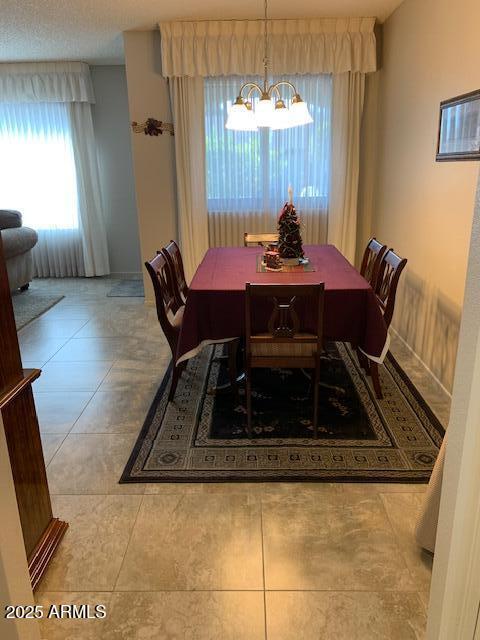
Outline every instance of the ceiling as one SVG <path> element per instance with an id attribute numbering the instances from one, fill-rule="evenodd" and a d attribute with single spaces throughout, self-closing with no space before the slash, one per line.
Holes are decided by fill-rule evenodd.
<path id="1" fill-rule="evenodd" d="M 139 30 L 152 29 L 160 20 L 191 19 L 251 19 L 263 17 L 263 0 L 136 0 L 0 0 L 0 61 L 61 60 L 81 60 L 94 64 L 118 64 L 124 61 L 122 32 L 128 30 Z M 382 23 L 403 0 L 295 0 L 269 0 L 269 16 L 273 18 L 326 17 L 356 16 L 377 17 Z"/>

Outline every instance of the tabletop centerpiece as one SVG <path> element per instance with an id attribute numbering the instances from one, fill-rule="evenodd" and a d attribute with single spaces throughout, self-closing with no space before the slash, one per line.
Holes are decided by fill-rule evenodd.
<path id="1" fill-rule="evenodd" d="M 276 247 L 271 246 L 266 248 L 263 258 L 265 265 L 266 271 L 281 271 L 283 266 L 282 261 L 279 255 L 278 250 Z"/>
<path id="2" fill-rule="evenodd" d="M 289 200 L 283 207 L 278 218 L 278 230 L 279 234 L 278 249 L 279 257 L 284 265 L 297 265 L 301 263 L 304 258 L 303 244 L 300 229 L 301 224 L 294 205 L 293 204 L 293 190 L 291 186 L 288 188 Z"/>
<path id="3" fill-rule="evenodd" d="M 261 261 L 264 268 L 268 271 L 290 271 L 303 266 L 303 270 L 310 270 L 309 260 L 304 255 L 302 239 L 300 231 L 301 223 L 293 203 L 293 191 L 291 185 L 288 190 L 289 200 L 284 205 L 279 215 L 277 227 L 278 231 L 278 242 L 266 246 Z"/>

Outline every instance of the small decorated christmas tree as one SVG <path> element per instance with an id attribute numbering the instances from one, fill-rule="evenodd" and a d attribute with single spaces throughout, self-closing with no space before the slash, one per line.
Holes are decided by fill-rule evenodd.
<path id="1" fill-rule="evenodd" d="M 285 203 L 278 220 L 278 229 L 279 233 L 278 250 L 279 254 L 282 259 L 296 259 L 303 258 L 304 254 L 302 246 L 302 240 L 300 230 L 300 223 L 292 199 L 292 191 L 289 187 L 289 202 Z"/>

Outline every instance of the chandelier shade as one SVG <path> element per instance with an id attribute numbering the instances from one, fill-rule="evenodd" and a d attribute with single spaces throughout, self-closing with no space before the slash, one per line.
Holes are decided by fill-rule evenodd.
<path id="1" fill-rule="evenodd" d="M 290 107 L 290 112 L 293 124 L 291 126 L 299 126 L 307 124 L 313 123 L 313 119 L 309 111 L 306 103 L 302 100 L 298 94 L 294 98 Z"/>
<path id="2" fill-rule="evenodd" d="M 251 105 L 247 107 L 247 105 L 242 102 L 241 103 L 237 101 L 230 107 L 226 124 L 226 129 L 241 131 L 258 131 L 257 123 Z"/>
<path id="3" fill-rule="evenodd" d="M 273 102 L 268 94 L 264 94 L 258 101 L 255 106 L 254 116 L 258 127 L 269 127 L 271 122 L 274 111 L 274 106 Z"/>
<path id="4" fill-rule="evenodd" d="M 287 108 L 283 100 L 279 99 L 276 103 L 272 119 L 271 120 L 270 128 L 273 130 L 286 129 L 292 127 L 293 123 L 291 111 Z"/>

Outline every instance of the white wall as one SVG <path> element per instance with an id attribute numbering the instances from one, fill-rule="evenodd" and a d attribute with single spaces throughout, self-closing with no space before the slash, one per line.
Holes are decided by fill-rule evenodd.
<path id="1" fill-rule="evenodd" d="M 158 250 L 176 235 L 175 169 L 174 140 L 169 134 L 153 137 L 131 132 L 131 135 L 142 262 L 152 258 Z M 124 41 L 130 117 L 131 121 L 143 122 L 149 117 L 168 122 L 172 122 L 167 81 L 161 76 L 160 39 L 159 31 L 144 31 L 124 32 Z M 153 299 L 152 287 L 145 270 L 143 270 L 147 302 Z"/>
<path id="2" fill-rule="evenodd" d="M 480 280 L 480 174 L 478 174 L 477 194 L 471 233 L 464 304 L 450 418 L 443 476 L 440 509 L 432 579 L 427 636 L 428 640 L 468 640 L 479 637 L 477 622 L 480 597 L 480 467 L 478 463 L 480 448 L 480 432 L 478 427 L 480 420 L 480 291 L 478 284 Z"/>
<path id="3" fill-rule="evenodd" d="M 106 220 L 106 226 L 111 274 L 138 274 L 142 271 L 141 266 L 137 215 L 136 213 L 135 188 L 130 137 L 130 126 L 125 68 L 122 64 L 117 66 L 91 66 L 91 72 L 96 100 L 93 110 L 93 118 L 99 158 L 100 177 Z"/>
<path id="4" fill-rule="evenodd" d="M 393 247 L 409 261 L 399 289 L 393 326 L 448 389 L 452 386 L 466 271 L 478 162 L 459 162 L 437 163 L 435 159 L 440 101 L 480 88 L 480 2 L 476 0 L 405 0 L 384 24 L 383 66 L 380 72 L 380 102 L 378 170 L 375 212 L 371 231 L 382 241 Z"/>

